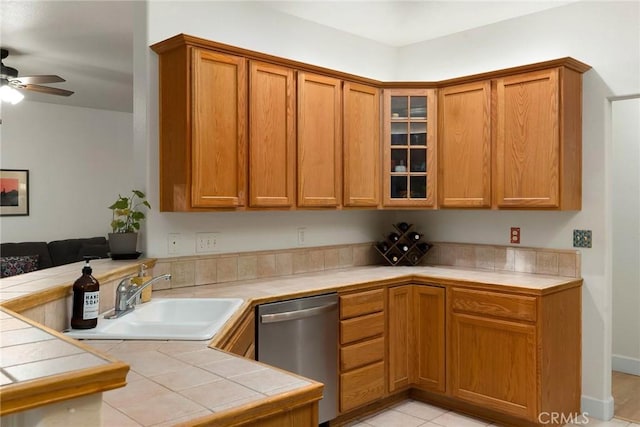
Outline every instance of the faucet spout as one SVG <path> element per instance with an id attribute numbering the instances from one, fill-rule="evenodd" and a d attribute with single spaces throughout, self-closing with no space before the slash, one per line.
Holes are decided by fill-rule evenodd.
<path id="1" fill-rule="evenodd" d="M 115 308 L 108 314 L 104 318 L 111 319 L 120 317 L 135 309 L 135 299 L 145 288 L 160 280 L 168 280 L 171 278 L 171 274 L 165 274 L 163 275 L 157 276 L 146 282 L 141 286 L 135 286 L 131 284 L 131 277 L 124 278 L 117 287 L 116 292 Z"/>
<path id="2" fill-rule="evenodd" d="M 146 282 L 143 285 L 129 288 L 131 289 L 128 297 L 126 301 L 126 306 L 132 305 L 137 296 L 147 287 L 160 280 L 170 280 L 172 276 L 169 274 L 162 274 L 164 275 L 157 276 Z"/>

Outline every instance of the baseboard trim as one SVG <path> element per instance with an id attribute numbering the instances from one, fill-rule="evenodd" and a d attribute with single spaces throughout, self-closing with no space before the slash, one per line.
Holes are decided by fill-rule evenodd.
<path id="1" fill-rule="evenodd" d="M 581 400 L 581 404 L 582 412 L 587 414 L 588 416 L 602 420 L 607 421 L 612 419 L 614 415 L 614 400 L 611 395 L 607 400 L 596 399 L 589 396 L 582 395 Z"/>
<path id="2" fill-rule="evenodd" d="M 640 376 L 640 359 L 614 354 L 612 357 L 612 370 L 634 375 Z"/>

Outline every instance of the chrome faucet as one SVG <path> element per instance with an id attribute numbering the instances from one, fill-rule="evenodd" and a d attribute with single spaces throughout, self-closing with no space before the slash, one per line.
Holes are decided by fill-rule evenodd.
<path id="1" fill-rule="evenodd" d="M 171 279 L 171 274 L 165 274 L 154 277 L 140 286 L 135 285 L 131 283 L 131 279 L 133 276 L 122 279 L 116 290 L 116 298 L 114 310 L 108 314 L 104 316 L 107 319 L 111 319 L 120 317 L 134 310 L 137 298 L 144 289 L 154 283 L 162 279 L 167 280 Z"/>

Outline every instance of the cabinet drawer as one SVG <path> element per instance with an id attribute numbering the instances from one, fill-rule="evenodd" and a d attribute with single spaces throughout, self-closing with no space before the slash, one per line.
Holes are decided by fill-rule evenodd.
<path id="1" fill-rule="evenodd" d="M 383 334 L 384 330 L 384 314 L 382 312 L 341 321 L 340 324 L 340 342 L 342 345 Z"/>
<path id="2" fill-rule="evenodd" d="M 385 388 L 384 383 L 384 362 L 378 362 L 378 363 L 354 370 L 340 375 L 340 411 L 343 413 L 359 406 L 361 406 L 379 399 L 383 397 Z"/>
<path id="3" fill-rule="evenodd" d="M 347 371 L 376 362 L 384 360 L 384 338 L 380 337 L 375 339 L 366 341 L 343 347 L 340 350 L 340 369 L 342 372 Z"/>
<path id="4" fill-rule="evenodd" d="M 531 297 L 502 294 L 496 292 L 454 289 L 452 291 L 452 307 L 455 312 L 482 314 L 504 318 L 535 322 L 536 320 L 536 297 Z"/>
<path id="5" fill-rule="evenodd" d="M 377 289 L 375 290 L 340 296 L 340 318 L 345 319 L 372 313 L 382 311 L 384 307 L 384 289 Z"/>

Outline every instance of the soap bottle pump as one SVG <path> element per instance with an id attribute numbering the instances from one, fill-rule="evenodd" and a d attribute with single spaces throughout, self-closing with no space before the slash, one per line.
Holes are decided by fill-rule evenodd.
<path id="1" fill-rule="evenodd" d="M 73 309 L 71 323 L 72 329 L 90 329 L 97 326 L 99 307 L 99 283 L 92 275 L 92 269 L 89 263 L 90 259 L 85 257 L 85 265 L 82 270 L 82 276 L 75 281 L 73 287 Z"/>

